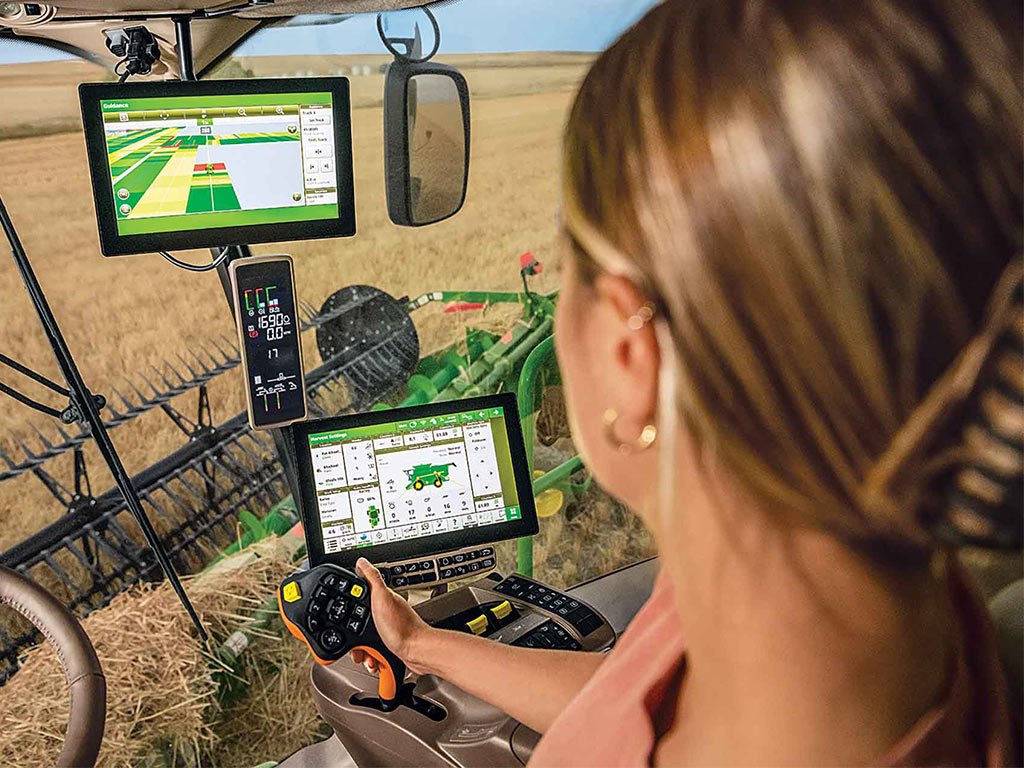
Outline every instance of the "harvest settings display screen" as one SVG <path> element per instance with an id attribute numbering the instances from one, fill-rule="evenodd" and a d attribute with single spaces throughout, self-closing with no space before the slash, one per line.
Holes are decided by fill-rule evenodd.
<path id="1" fill-rule="evenodd" d="M 118 235 L 135 235 L 187 230 L 334 219 L 338 218 L 338 194 L 332 93 L 297 93 L 141 98 L 100 101 Z"/>
<path id="2" fill-rule="evenodd" d="M 503 408 L 492 408 L 313 434 L 308 437 L 325 554 L 519 519 L 521 515 L 513 470 Z"/>

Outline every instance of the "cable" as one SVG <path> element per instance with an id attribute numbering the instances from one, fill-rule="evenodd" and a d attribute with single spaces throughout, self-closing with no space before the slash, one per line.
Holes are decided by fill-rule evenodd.
<path id="1" fill-rule="evenodd" d="M 71 398 L 70 391 L 6 355 L 0 354 L 0 363 L 35 381 L 60 395 Z M 25 405 L 52 417 L 61 418 L 61 412 L 27 396 L 11 387 L 0 382 L 0 391 Z"/>
<path id="2" fill-rule="evenodd" d="M 220 253 L 211 263 L 204 265 L 194 265 L 179 260 L 166 251 L 157 251 L 163 258 L 175 266 L 193 272 L 206 272 L 217 268 L 227 257 L 230 250 L 230 246 L 225 246 Z"/>
<path id="3" fill-rule="evenodd" d="M 118 75 L 119 75 L 118 84 L 124 83 L 131 74 L 126 68 L 119 72 L 118 68 L 128 63 L 128 59 L 126 58 L 119 61 L 114 65 L 113 72 Z"/>
<path id="4" fill-rule="evenodd" d="M 0 392 L 4 393 L 25 405 L 52 417 L 61 419 L 61 412 L 37 401 L 0 382 Z"/>
<path id="5" fill-rule="evenodd" d="M 70 391 L 15 360 L 0 353 L 0 364 L 4 364 L 55 392 L 66 397 L 71 397 Z"/>

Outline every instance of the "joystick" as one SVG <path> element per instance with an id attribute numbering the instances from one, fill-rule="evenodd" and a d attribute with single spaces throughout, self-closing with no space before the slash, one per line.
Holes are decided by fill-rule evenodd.
<path id="1" fill-rule="evenodd" d="M 375 628 L 370 605 L 370 586 L 352 571 L 333 564 L 322 564 L 306 571 L 291 575 L 283 581 L 278 590 L 279 609 L 285 624 L 292 634 L 306 643 L 318 663 L 326 665 L 341 658 L 353 649 L 363 650 L 379 662 L 379 696 L 386 711 L 396 706 L 406 670 L 405 664 L 386 647 Z"/>

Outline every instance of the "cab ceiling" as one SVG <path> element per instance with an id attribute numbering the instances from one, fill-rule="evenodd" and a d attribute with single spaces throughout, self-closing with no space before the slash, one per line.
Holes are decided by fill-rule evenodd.
<path id="1" fill-rule="evenodd" d="M 200 11 L 221 12 L 244 4 L 243 0 L 67 0 L 63 2 L 45 4 L 57 10 L 54 21 L 86 15 L 116 18 L 125 15 L 165 14 L 175 12 L 187 12 Z M 428 4 L 429 0 L 278 0 L 238 11 L 235 15 L 242 17 L 287 17 L 303 14 L 346 14 L 388 11 L 420 6 Z"/>
<path id="2" fill-rule="evenodd" d="M 117 60 L 106 48 L 104 31 L 143 23 L 157 39 L 162 55 L 150 77 L 154 79 L 178 78 L 179 74 L 172 15 L 192 15 L 193 53 L 195 70 L 199 73 L 261 25 L 276 19 L 308 14 L 343 15 L 399 10 L 430 4 L 423 0 L 261 0 L 264 4 L 253 4 L 251 0 L 97 0 L 67 0 L 67 5 L 43 5 L 44 15 L 36 19 L 0 20 L 0 33 L 24 38 L 45 40 L 75 51 L 104 66 L 113 67 Z M 234 12 L 230 9 L 244 7 Z"/>

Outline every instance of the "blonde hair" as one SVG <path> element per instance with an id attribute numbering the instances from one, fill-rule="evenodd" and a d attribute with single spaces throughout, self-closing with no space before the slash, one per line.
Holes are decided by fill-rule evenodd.
<path id="1" fill-rule="evenodd" d="M 1019 4 L 945 0 L 801 3 L 796 0 L 669 0 L 653 10 L 596 61 L 577 96 L 566 131 L 565 218 L 585 280 L 604 268 L 630 276 L 653 302 L 672 348 L 675 410 L 695 442 L 738 479 L 756 499 L 793 522 L 827 527 L 872 552 L 904 554 L 936 546 L 936 519 L 949 520 L 949 479 L 958 482 L 967 464 L 993 464 L 984 444 L 964 439 L 965 424 L 995 359 L 1017 423 L 1019 353 L 1000 348 L 1004 329 L 1019 329 L 1022 229 L 1022 65 Z M 1012 485 L 1022 472 L 1017 457 L 995 462 Z"/>

